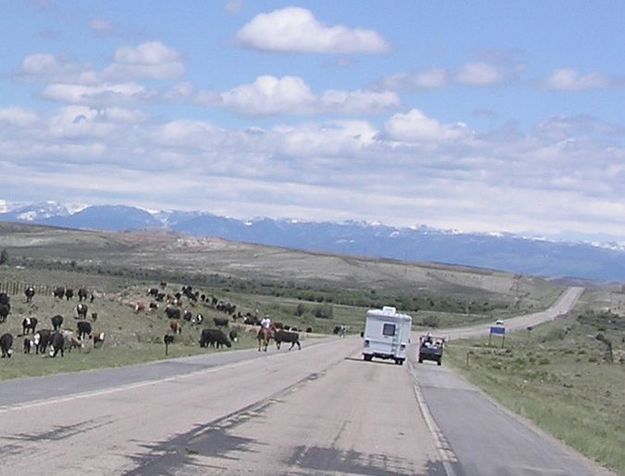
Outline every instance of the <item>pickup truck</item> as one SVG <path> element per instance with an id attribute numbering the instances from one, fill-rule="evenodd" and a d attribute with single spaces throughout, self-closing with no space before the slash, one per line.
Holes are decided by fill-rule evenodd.
<path id="1" fill-rule="evenodd" d="M 441 337 L 434 337 L 430 335 L 422 335 L 419 340 L 418 361 L 420 364 L 425 360 L 435 361 L 440 366 L 442 362 L 442 358 L 444 349 L 445 339 Z"/>

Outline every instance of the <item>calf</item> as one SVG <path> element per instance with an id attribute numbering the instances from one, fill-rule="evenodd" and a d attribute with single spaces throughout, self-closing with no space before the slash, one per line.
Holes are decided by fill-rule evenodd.
<path id="1" fill-rule="evenodd" d="M 64 348 L 70 351 L 74 348 L 84 348 L 84 344 L 76 338 L 74 332 L 69 330 L 63 330 L 62 333 L 64 340 Z"/>
<path id="2" fill-rule="evenodd" d="M 179 322 L 174 320 L 170 322 L 170 328 L 173 334 L 177 334 L 180 335 L 182 330 L 182 326 Z"/>
<path id="3" fill-rule="evenodd" d="M 50 341 L 50 345 L 49 356 L 53 358 L 56 357 L 59 351 L 61 352 L 61 356 L 64 356 L 64 348 L 65 340 L 63 335 L 59 332 L 55 332 L 51 337 Z"/>
<path id="4" fill-rule="evenodd" d="M 9 333 L 4 333 L 0 338 L 0 349 L 2 354 L 1 358 L 10 358 L 14 351 L 11 349 L 13 342 L 13 336 Z"/>
<path id="5" fill-rule="evenodd" d="M 166 355 L 168 355 L 168 347 L 169 345 L 174 343 L 174 335 L 169 334 L 165 334 L 163 339 L 165 346 Z"/>
<path id="6" fill-rule="evenodd" d="M 35 333 L 38 322 L 37 318 L 33 317 L 25 317 L 22 322 L 22 327 L 23 331 L 22 334 L 25 335 L 29 333 L 29 329 L 31 334 Z"/>
<path id="7" fill-rule="evenodd" d="M 77 324 L 77 332 L 78 338 L 82 340 L 82 339 L 86 337 L 89 338 L 92 333 L 92 327 L 90 322 L 86 321 L 78 321 Z"/>
<path id="8" fill-rule="evenodd" d="M 179 308 L 167 306 L 165 309 L 165 313 L 168 318 L 171 319 L 180 319 L 181 315 L 181 311 Z"/>
<path id="9" fill-rule="evenodd" d="M 94 348 L 97 347 L 101 347 L 103 344 L 105 340 L 105 333 L 103 332 L 98 332 L 100 333 L 95 333 L 93 334 L 93 338 Z"/>
<path id="10" fill-rule="evenodd" d="M 24 340 L 23 345 L 23 349 L 24 353 L 29 354 L 31 351 L 35 346 L 33 339 L 31 338 L 25 337 Z"/>
<path id="11" fill-rule="evenodd" d="M 61 326 L 62 326 L 64 318 L 60 315 L 55 315 L 50 319 L 54 330 L 56 331 L 60 330 Z"/>
<path id="12" fill-rule="evenodd" d="M 31 303 L 33 298 L 35 294 L 35 289 L 33 286 L 29 286 L 25 289 L 24 293 L 26 297 L 26 301 L 27 303 Z"/>
<path id="13" fill-rule="evenodd" d="M 301 351 L 301 345 L 299 341 L 299 334 L 295 332 L 291 332 L 282 330 L 277 330 L 274 334 L 274 341 L 275 339 L 277 349 L 280 349 L 281 342 L 291 342 L 291 347 L 287 350 L 291 350 L 296 344 Z"/>
<path id="14" fill-rule="evenodd" d="M 76 307 L 77 317 L 79 319 L 86 319 L 88 310 L 88 306 L 87 305 L 83 303 L 79 303 Z"/>
<path id="15" fill-rule="evenodd" d="M 33 338 L 33 342 L 35 346 L 36 353 L 45 353 L 46 350 L 50 342 L 52 331 L 48 329 L 41 329 L 35 333 Z"/>
<path id="16" fill-rule="evenodd" d="M 215 324 L 215 326 L 220 327 L 228 327 L 229 322 L 228 318 L 220 318 L 215 317 L 213 320 Z"/>
<path id="17" fill-rule="evenodd" d="M 0 304 L 0 323 L 1 323 L 5 322 L 10 312 L 10 305 L 8 304 Z"/>
<path id="18" fill-rule="evenodd" d="M 79 302 L 86 301 L 89 293 L 88 294 L 88 290 L 85 288 L 79 288 L 78 293 Z"/>
<path id="19" fill-rule="evenodd" d="M 229 348 L 231 347 L 231 343 L 226 335 L 219 329 L 204 329 L 201 334 L 200 343 L 200 347 L 207 347 L 209 346 L 219 348 L 223 345 Z"/>

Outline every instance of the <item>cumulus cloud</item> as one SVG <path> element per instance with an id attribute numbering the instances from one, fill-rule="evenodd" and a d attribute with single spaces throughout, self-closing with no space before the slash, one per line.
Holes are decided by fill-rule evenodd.
<path id="1" fill-rule="evenodd" d="M 468 136 L 469 132 L 466 125 L 460 123 L 454 124 L 444 124 L 434 119 L 427 117 L 424 113 L 417 109 L 413 109 L 406 113 L 399 113 L 392 116 L 385 124 L 385 130 L 389 137 L 393 140 L 405 142 L 445 142 L 454 141 Z"/>
<path id="2" fill-rule="evenodd" d="M 253 83 L 239 86 L 222 93 L 207 91 L 200 91 L 195 96 L 195 100 L 198 104 L 210 107 L 220 106 L 245 115 L 309 114 L 320 113 L 364 114 L 374 114 L 396 108 L 401 104 L 397 93 L 386 91 L 379 92 L 364 90 L 347 91 L 339 90 L 327 90 L 316 95 L 301 77 L 293 76 L 275 77 L 268 74 L 257 78 Z"/>
<path id="3" fill-rule="evenodd" d="M 126 46 L 117 49 L 114 56 L 115 62 L 105 70 L 104 75 L 108 77 L 125 79 L 134 78 L 159 79 L 168 79 L 177 78 L 181 76 L 185 73 L 185 69 L 181 54 L 176 50 L 158 41 L 152 41 L 143 43 L 135 47 Z"/>
<path id="4" fill-rule="evenodd" d="M 586 74 L 582 74 L 574 69 L 568 68 L 554 70 L 548 78 L 544 80 L 543 85 L 546 89 L 565 91 L 581 91 L 595 89 L 605 89 L 611 86 L 613 81 L 608 77 L 598 72 L 594 72 Z"/>
<path id="5" fill-rule="evenodd" d="M 255 49 L 278 52 L 321 53 L 356 53 L 375 54 L 387 52 L 390 48 L 386 40 L 378 33 L 372 30 L 345 27 L 341 25 L 327 26 L 318 21 L 310 11 L 300 7 L 288 7 L 283 9 L 257 15 L 237 33 L 236 38 L 241 45 Z"/>
<path id="6" fill-rule="evenodd" d="M 290 76 L 279 78 L 267 75 L 258 78 L 251 84 L 239 86 L 222 94 L 221 99 L 225 107 L 244 114 L 257 115 L 268 115 L 289 113 L 295 111 L 305 111 L 312 107 L 315 98 L 313 93 L 302 78 Z"/>

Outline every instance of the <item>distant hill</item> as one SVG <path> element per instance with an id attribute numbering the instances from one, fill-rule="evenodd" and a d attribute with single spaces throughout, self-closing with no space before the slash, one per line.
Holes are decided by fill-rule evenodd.
<path id="1" fill-rule="evenodd" d="M 438 262 L 488 268 L 529 275 L 561 278 L 566 277 L 606 281 L 625 281 L 625 251 L 583 243 L 558 242 L 525 238 L 509 234 L 497 234 L 459 233 L 434 229 L 428 227 L 402 228 L 358 222 L 304 222 L 263 218 L 245 221 L 201 212 L 159 211 L 154 212 L 126 206 L 91 206 L 72 212 L 58 204 L 48 202 L 16 208 L 0 214 L 0 221 L 51 225 L 69 228 L 114 231 L 164 229 L 199 237 L 220 237 L 228 240 L 305 250 L 357 256 L 424 262 Z"/>

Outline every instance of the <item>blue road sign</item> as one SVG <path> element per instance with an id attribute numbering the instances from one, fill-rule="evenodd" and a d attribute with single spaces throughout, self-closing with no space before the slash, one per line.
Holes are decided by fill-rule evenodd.
<path id="1" fill-rule="evenodd" d="M 492 326 L 494 327 L 490 327 L 490 334 L 501 335 L 505 335 L 505 327 L 499 326 Z"/>

